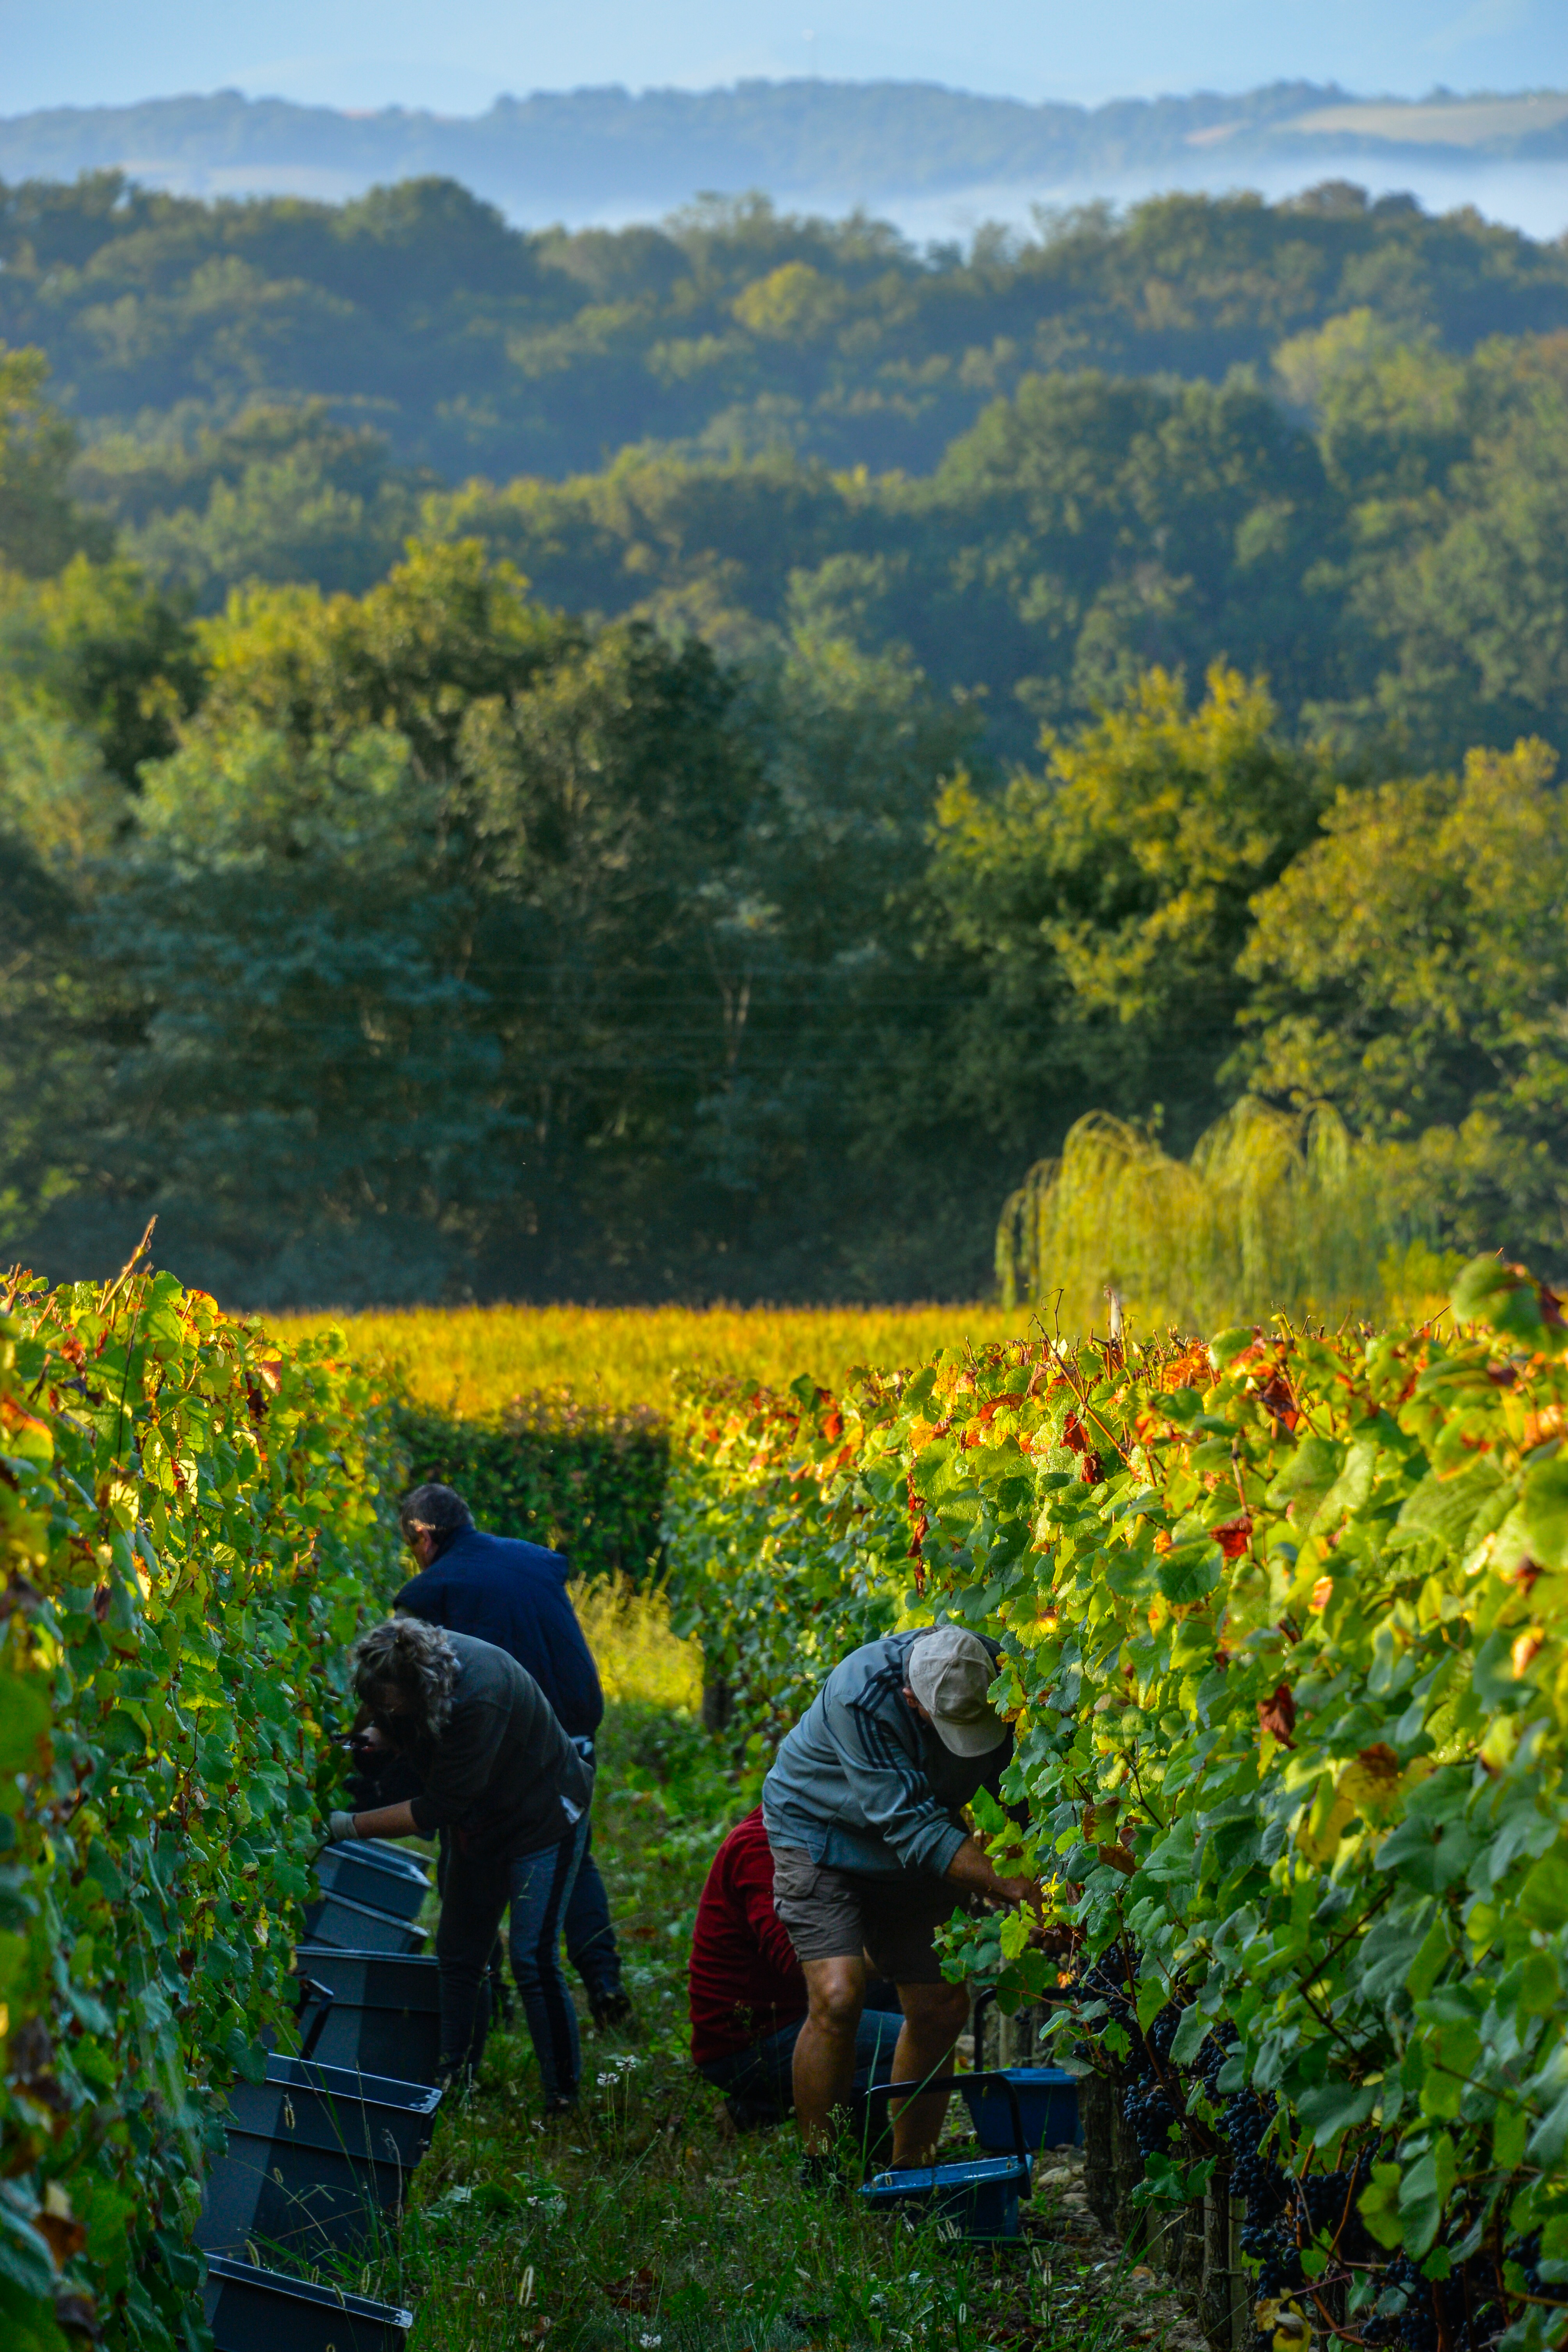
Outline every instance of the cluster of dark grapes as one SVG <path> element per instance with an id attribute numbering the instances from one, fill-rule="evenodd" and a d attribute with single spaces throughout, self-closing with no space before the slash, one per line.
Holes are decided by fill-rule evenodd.
<path id="1" fill-rule="evenodd" d="M 1399 2347 L 1401 2352 L 1436 2352 L 1438 2332 L 1433 2289 L 1412 2259 L 1402 2253 L 1388 2263 L 1381 2276 L 1383 2294 L 1399 2294 L 1405 2297 L 1404 2309 L 1380 2315 L 1374 2313 L 1361 2330 L 1368 2345 Z M 1457 2280 L 1449 2284 L 1460 2287 L 1460 2315 L 1462 2320 L 1462 2283 Z M 1453 2299 L 1440 2289 L 1446 2303 Z"/>
<path id="2" fill-rule="evenodd" d="M 1147 2044 L 1154 2057 L 1164 2066 L 1173 2067 L 1171 2053 L 1184 2013 L 1184 2008 L 1173 2003 L 1160 2011 L 1148 2031 Z"/>
<path id="3" fill-rule="evenodd" d="M 1529 2237 L 1510 2246 L 1508 2258 L 1518 2264 L 1524 2273 L 1526 2289 L 1531 2294 L 1552 2299 L 1552 2290 L 1542 2282 L 1539 2268 L 1542 2247 L 1541 2231 L 1535 2231 Z"/>
<path id="4" fill-rule="evenodd" d="M 1184 2107 L 1177 2070 L 1170 2053 L 1181 2015 L 1173 2005 L 1162 2011 L 1134 2050 L 1142 2054 L 1142 2070 L 1123 2095 L 1123 2114 L 1133 2133 L 1139 2153 L 1146 2159 L 1154 2153 L 1168 2154 L 1171 2148 L 1170 2130 L 1180 2121 Z"/>
<path id="5" fill-rule="evenodd" d="M 1346 2253 L 1361 2254 L 1366 2251 L 1362 2242 L 1364 2234 L 1357 2210 L 1357 2201 L 1371 2178 L 1371 2154 L 1364 2151 L 1349 2168 L 1330 2173 L 1312 2173 L 1293 2180 L 1290 2187 L 1304 2241 L 1310 2242 L 1325 2229 Z"/>
<path id="6" fill-rule="evenodd" d="M 1568 2284 L 1543 2281 L 1539 2266 L 1542 2257 L 1542 2238 L 1539 2229 L 1526 2238 L 1510 2244 L 1507 2250 L 1507 2260 L 1519 2265 L 1523 2272 L 1526 2292 L 1546 2303 L 1568 2304 Z"/>
<path id="7" fill-rule="evenodd" d="M 1258 2266 L 1255 2294 L 1259 2297 L 1276 2297 L 1297 2291 L 1303 2282 L 1288 2181 L 1280 2167 L 1260 2144 L 1272 2120 L 1272 2108 L 1252 2092 L 1239 2091 L 1217 2098 L 1212 2084 L 1219 2065 L 1214 2064 L 1206 2085 L 1218 2108 L 1219 2124 L 1230 2154 L 1231 2193 L 1247 2203 L 1240 2233 L 1242 2252 Z"/>
<path id="8" fill-rule="evenodd" d="M 1195 2065 L 1230 2153 L 1232 2195 L 1247 2203 L 1240 2236 L 1243 2252 L 1260 2264 L 1256 2289 L 1259 2298 L 1298 2294 L 1305 2284 L 1300 2252 L 1326 2229 L 1343 2252 L 1364 2258 L 1377 2255 L 1355 2213 L 1355 2202 L 1370 2177 L 1371 2155 L 1363 2153 L 1348 2169 L 1295 2177 L 1287 2173 L 1261 2145 L 1274 2114 L 1273 2105 L 1248 2091 L 1221 2092 L 1218 2078 L 1234 2045 L 1232 2037 L 1215 2032 L 1204 2043 Z"/>
<path id="9" fill-rule="evenodd" d="M 1122 2115 L 1131 2129 L 1140 2155 L 1146 2159 L 1153 2154 L 1170 2154 L 1170 2129 L 1179 2119 L 1181 2110 L 1153 2070 L 1148 2066 L 1122 2089 Z"/>
<path id="10" fill-rule="evenodd" d="M 1179 2099 L 1171 2095 L 1177 2077 L 1169 2054 L 1180 2015 L 1173 2007 L 1163 2012 L 1145 2035 L 1139 2026 L 1123 1976 L 1109 1961 L 1101 1959 L 1085 1971 L 1079 1987 L 1079 1999 L 1104 2000 L 1109 2013 L 1105 2022 L 1121 2025 L 1131 2044 L 1116 2069 L 1123 2117 L 1132 2131 L 1141 2157 L 1170 2153 L 1170 2127 L 1181 2117 Z"/>
<path id="11" fill-rule="evenodd" d="M 1300 2252 L 1325 2231 L 1349 2261 L 1381 2264 L 1380 2289 L 1403 2294 L 1404 2307 L 1379 2316 L 1370 2311 L 1356 2323 L 1363 2342 L 1394 2352 L 1436 2352 L 1440 2338 L 1455 2352 L 1481 2352 L 1497 2336 L 1502 2317 L 1489 2264 L 1471 2264 L 1445 2282 L 1433 2283 L 1403 2253 L 1387 2262 L 1360 2221 L 1356 2204 L 1370 2178 L 1374 2150 L 1365 2148 L 1343 2170 L 1291 2177 L 1261 2145 L 1276 2113 L 1273 2105 L 1247 2090 L 1221 2092 L 1218 2079 L 1234 2045 L 1234 2035 L 1222 2028 L 1207 2035 L 1194 2063 L 1229 2155 L 1231 2194 L 1245 2202 L 1240 2249 L 1257 2269 L 1252 2291 L 1258 2299 L 1297 2296 L 1305 2287 Z M 1110 1955 L 1083 1972 L 1078 1998 L 1104 2001 L 1108 2014 L 1100 2026 L 1121 2024 L 1130 2045 L 1117 2070 L 1123 2115 L 1142 2157 L 1170 2152 L 1170 2131 L 1184 2113 L 1179 2072 L 1169 2054 L 1184 2012 L 1174 2003 L 1160 2013 L 1145 2036 L 1139 2027 L 1125 1978 Z M 1530 2292 L 1568 2303 L 1568 2289 L 1540 2284 L 1538 2236 L 1510 2251 L 1524 2268 Z"/>

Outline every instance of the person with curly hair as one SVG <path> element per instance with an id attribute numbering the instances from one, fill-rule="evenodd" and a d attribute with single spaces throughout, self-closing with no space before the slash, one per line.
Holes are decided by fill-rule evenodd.
<path id="1" fill-rule="evenodd" d="M 399 1507 L 400 1525 L 419 1570 L 395 1596 L 395 1612 L 493 1643 L 512 1656 L 538 1682 L 580 1755 L 592 1766 L 605 1704 L 596 1667 L 576 1617 L 568 1587 L 570 1562 L 564 1555 L 533 1543 L 479 1531 L 463 1497 L 445 1485 L 425 1482 L 405 1496 Z M 563 1924 L 568 1958 L 584 1983 L 595 2025 L 601 2032 L 625 2027 L 632 2017 L 605 1888 L 595 1858 L 591 1829 Z"/>
<path id="2" fill-rule="evenodd" d="M 373 1745 L 388 1748 L 412 1764 L 422 1786 L 418 1796 L 366 1811 L 333 1811 L 329 1826 L 332 1839 L 441 1836 L 444 1865 L 437 1953 L 440 1972 L 441 2073 L 447 2079 L 468 2075 L 478 2065 L 489 2023 L 486 1970 L 501 1920 L 510 1910 L 508 1948 L 540 2070 L 547 2115 L 568 2113 L 576 2102 L 581 2064 L 575 2013 L 560 1962 L 561 1927 L 586 1838 L 594 1777 L 534 1679 L 504 1650 L 474 1637 L 400 1615 L 371 1629 L 357 1642 L 351 1659 L 353 1684 Z"/>

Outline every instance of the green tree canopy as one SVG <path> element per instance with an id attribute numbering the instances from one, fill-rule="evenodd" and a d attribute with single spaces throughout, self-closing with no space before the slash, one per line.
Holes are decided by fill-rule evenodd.
<path id="1" fill-rule="evenodd" d="M 918 884 L 937 783 L 973 729 L 963 710 L 936 705 L 907 656 L 872 656 L 805 624 L 763 662 L 728 673 L 703 644 L 629 621 L 595 630 L 546 614 L 471 543 L 417 549 L 363 598 L 258 587 L 199 629 L 203 689 L 171 756 L 144 760 L 107 844 L 83 838 L 65 875 L 97 1076 L 58 1146 L 79 1201 L 159 1210 L 165 1237 L 217 1286 L 248 1297 L 436 1293 L 456 1283 L 599 1293 L 750 1280 L 820 1278 L 823 1233 L 847 1285 L 922 1246 L 919 1208 L 883 1233 L 874 1166 L 857 1180 L 876 1243 L 863 1257 L 843 1172 L 861 1132 L 857 1069 L 910 961 L 893 909 Z"/>
<path id="2" fill-rule="evenodd" d="M 1231 1066 L 1255 1086 L 1292 1101 L 1331 1103 L 1360 1134 L 1405 1145 L 1407 1181 L 1442 1202 L 1459 1247 L 1530 1247 L 1556 1260 L 1568 1238 L 1568 1078 L 1563 1009 L 1568 995 L 1568 826 L 1552 751 L 1531 740 L 1506 754 L 1472 752 L 1460 775 L 1436 774 L 1341 794 L 1324 817 L 1324 833 L 1256 900 L 1256 927 L 1239 964 L 1253 991 L 1243 1016 L 1248 1038 Z"/>
<path id="3" fill-rule="evenodd" d="M 37 349 L 7 350 L 0 341 L 0 566 L 34 578 L 54 573 L 79 549 L 105 554 L 110 544 L 110 533 L 102 520 L 83 516 L 69 494 L 67 477 L 77 447 L 77 434 L 44 396 L 48 366 L 45 354 Z"/>
<path id="4" fill-rule="evenodd" d="M 92 734 L 110 772 L 132 787 L 142 761 L 171 751 L 180 719 L 191 711 L 202 692 L 205 673 L 185 611 L 121 558 L 100 562 L 77 554 L 56 577 L 35 581 L 0 575 L 0 711 L 62 719 Z"/>
<path id="5" fill-rule="evenodd" d="M 1139 1116 L 1162 1104 L 1184 1142 L 1221 1108 L 1215 1078 L 1247 992 L 1234 967 L 1247 934 L 1250 893 L 1276 878 L 1313 835 L 1325 791 L 1321 772 L 1283 739 L 1264 686 L 1216 666 L 1195 709 L 1177 678 L 1156 669 L 1078 734 L 1047 737 L 1044 770 L 1016 774 L 996 796 L 957 783 L 942 799 L 930 878 L 929 952 L 954 974 L 956 1049 L 949 1081 L 985 1117 L 1042 1149 L 1080 1111 L 1094 1106 Z"/>

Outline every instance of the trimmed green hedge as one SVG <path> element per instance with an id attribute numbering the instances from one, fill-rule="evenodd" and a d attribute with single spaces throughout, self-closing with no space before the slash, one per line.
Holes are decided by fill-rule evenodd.
<path id="1" fill-rule="evenodd" d="M 661 1553 L 660 1526 L 669 1454 L 668 1433 L 656 1415 L 606 1415 L 591 1407 L 575 1410 L 551 1402 L 531 1410 L 500 1427 L 456 1422 L 404 1402 L 394 1416 L 409 1484 L 427 1479 L 450 1485 L 463 1495 L 481 1528 L 497 1534 L 531 1540 L 569 1554 L 575 1573 L 589 1578 L 625 1576 L 639 1583 L 658 1575 Z"/>

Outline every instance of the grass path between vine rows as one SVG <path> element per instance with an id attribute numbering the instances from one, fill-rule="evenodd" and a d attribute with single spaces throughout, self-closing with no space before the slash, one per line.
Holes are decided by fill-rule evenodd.
<path id="1" fill-rule="evenodd" d="M 1196 2340 L 1148 2271 L 1132 2270 L 1087 2215 L 1078 2158 L 1043 2158 L 1023 2246 L 993 2253 L 861 2211 L 855 2201 L 804 2189 L 792 2128 L 733 2140 L 723 2134 L 719 2097 L 690 2069 L 687 2051 L 684 1967 L 698 1894 L 719 1838 L 755 1797 L 697 1723 L 693 1661 L 651 1599 L 616 1604 L 590 1595 L 584 1612 L 611 1700 L 601 1747 L 595 1836 L 639 2016 L 624 2037 L 584 2036 L 584 2097 L 576 2118 L 547 2130 L 538 2120 L 538 2081 L 525 2033 L 496 2032 L 476 2092 L 443 2115 L 433 2147 L 416 2175 L 398 2242 L 346 2284 L 417 2312 L 409 2352 L 853 2352 L 881 2346 L 957 2352 L 1028 2346 L 1089 2352 L 1152 2342 L 1186 2352 Z"/>

